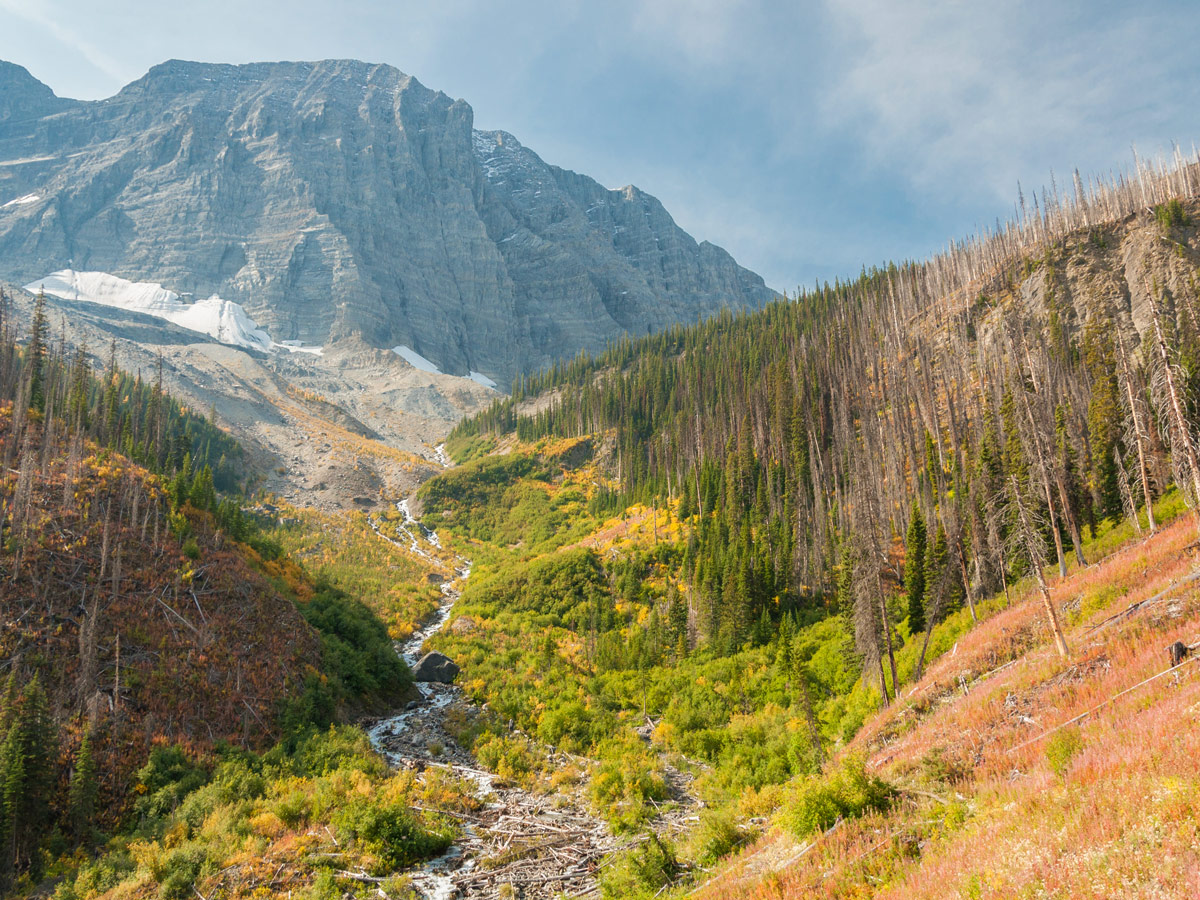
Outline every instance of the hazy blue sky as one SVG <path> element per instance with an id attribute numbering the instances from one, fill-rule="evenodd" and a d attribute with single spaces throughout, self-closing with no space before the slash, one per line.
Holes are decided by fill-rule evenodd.
<path id="1" fill-rule="evenodd" d="M 551 2 L 328 0 L 103 0 L 0 0 L 0 57 L 23 65 L 62 96 L 106 97 L 168 57 L 226 62 L 347 57 L 389 63 L 474 106 L 477 127 L 507 129 L 549 162 L 587 173 L 612 188 L 631 182 L 656 195 L 692 235 L 721 244 L 780 290 L 895 258 L 920 257 L 1011 210 L 1019 179 L 1027 190 L 1071 171 L 1106 172 L 1129 164 L 1134 143 L 1143 155 L 1200 142 L 1200 7 L 1193 2 L 983 2 L 688 0 L 559 0 Z"/>

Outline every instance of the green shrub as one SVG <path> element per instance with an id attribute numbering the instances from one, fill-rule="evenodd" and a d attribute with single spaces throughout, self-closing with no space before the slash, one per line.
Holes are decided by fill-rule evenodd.
<path id="1" fill-rule="evenodd" d="M 289 758 L 282 747 L 274 749 L 264 758 L 269 762 L 285 762 L 293 774 L 304 777 L 319 777 L 338 770 L 359 771 L 373 775 L 381 775 L 386 772 L 386 765 L 371 748 L 369 738 L 361 729 L 349 726 L 334 726 L 325 731 L 309 734 L 297 743 Z"/>
<path id="2" fill-rule="evenodd" d="M 246 541 L 263 560 L 272 561 L 279 559 L 284 552 L 281 542 L 276 538 L 262 533 L 258 533 L 249 536 Z"/>
<path id="3" fill-rule="evenodd" d="M 265 796 L 267 783 L 263 776 L 245 759 L 233 759 L 221 762 L 212 773 L 208 784 L 191 792 L 179 804 L 178 815 L 193 828 L 198 828 L 208 816 L 221 806 L 234 806 L 247 803 Z"/>
<path id="4" fill-rule="evenodd" d="M 485 767 L 494 772 L 502 778 L 518 782 L 525 782 L 534 770 L 537 761 L 527 743 L 519 738 L 488 734 L 479 738 L 473 748 L 477 758 Z"/>
<path id="5" fill-rule="evenodd" d="M 658 895 L 678 878 L 681 869 L 673 846 L 651 833 L 643 843 L 618 855 L 601 877 L 602 896 L 614 900 L 648 900 Z"/>
<path id="6" fill-rule="evenodd" d="M 614 740 L 603 743 L 599 749 L 601 763 L 590 784 L 589 792 L 593 807 L 604 816 L 616 830 L 627 830 L 637 827 L 654 812 L 648 801 L 660 802 L 667 799 L 668 791 L 657 760 L 647 753 L 644 747 L 630 742 Z"/>
<path id="7" fill-rule="evenodd" d="M 95 861 L 85 863 L 78 871 L 73 879 L 67 879 L 60 883 L 53 894 L 54 900 L 82 900 L 102 894 L 119 884 L 136 870 L 136 864 L 125 849 L 117 849 L 109 852 Z"/>
<path id="8" fill-rule="evenodd" d="M 1156 219 L 1161 227 L 1165 229 L 1172 227 L 1190 225 L 1190 220 L 1180 201 L 1175 198 L 1165 204 L 1155 205 L 1154 210 Z"/>
<path id="9" fill-rule="evenodd" d="M 209 772 L 205 766 L 189 758 L 182 748 L 175 746 L 164 747 L 160 746 L 152 749 L 147 763 L 136 773 L 134 791 L 139 795 L 134 805 L 135 813 L 143 820 L 161 818 L 175 811 L 186 797 L 193 791 L 205 785 L 209 779 Z"/>
<path id="10" fill-rule="evenodd" d="M 799 838 L 830 828 L 840 818 L 847 819 L 856 818 L 868 812 L 886 810 L 895 795 L 895 789 L 877 776 L 867 774 L 863 758 L 848 755 L 834 771 L 822 775 L 802 777 L 794 785 L 783 815 L 783 823 Z"/>
<path id="11" fill-rule="evenodd" d="M 727 810 L 711 809 L 705 811 L 700 818 L 700 824 L 692 836 L 691 843 L 696 862 L 702 866 L 710 866 L 731 853 L 746 842 L 748 835 L 739 828 L 732 813 Z"/>
<path id="12" fill-rule="evenodd" d="M 296 900 L 342 900 L 343 892 L 331 870 L 321 870 L 316 876 L 312 884 L 307 889 L 295 894 Z"/>
<path id="13" fill-rule="evenodd" d="M 285 699 L 280 707 L 279 719 L 280 725 L 284 733 L 293 737 L 304 733 L 313 728 L 321 729 L 328 728 L 337 720 L 338 704 L 334 686 L 328 680 L 315 673 L 311 673 L 306 677 L 299 694 Z"/>
<path id="14" fill-rule="evenodd" d="M 1060 730 L 1048 739 L 1045 750 L 1047 761 L 1052 771 L 1060 778 L 1065 778 L 1075 757 L 1082 748 L 1083 743 L 1080 731 L 1077 727 L 1073 726 Z"/>
<path id="15" fill-rule="evenodd" d="M 451 842 L 452 834 L 433 832 L 423 827 L 407 808 L 397 804 L 382 806 L 372 802 L 363 801 L 342 809 L 333 820 L 343 838 L 357 841 L 361 848 L 375 858 L 374 874 L 380 875 L 387 874 L 444 852 Z"/>
<path id="16" fill-rule="evenodd" d="M 152 874 L 159 885 L 158 896 L 161 900 L 181 900 L 192 896 L 192 889 L 210 867 L 205 851 L 198 847 L 186 845 L 170 851 L 161 857 L 153 868 Z"/>

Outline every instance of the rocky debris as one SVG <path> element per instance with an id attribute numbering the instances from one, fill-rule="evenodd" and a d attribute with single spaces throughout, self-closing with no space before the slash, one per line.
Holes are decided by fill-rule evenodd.
<path id="1" fill-rule="evenodd" d="M 620 846 L 604 822 L 590 812 L 581 787 L 561 786 L 554 795 L 528 790 L 483 771 L 471 754 L 453 738 L 454 727 L 470 727 L 485 711 L 466 700 L 457 687 L 430 682 L 421 686 L 427 701 L 414 711 L 380 721 L 371 729 L 372 739 L 395 767 L 419 774 L 437 770 L 474 783 L 485 805 L 473 814 L 456 813 L 465 826 L 455 846 L 445 856 L 405 873 L 421 896 L 492 900 L 506 895 L 535 900 L 595 894 L 596 877 L 603 858 Z M 587 762 L 561 752 L 552 754 L 547 764 L 561 768 Z"/>
<path id="2" fill-rule="evenodd" d="M 641 724 L 634 727 L 635 733 L 645 742 L 650 743 L 653 737 L 654 732 L 661 720 L 656 720 L 646 717 L 645 721 Z"/>
<path id="3" fill-rule="evenodd" d="M 447 684 L 452 683 L 460 670 L 459 666 L 442 653 L 434 651 L 423 656 L 417 664 L 413 671 L 414 680 L 418 682 L 433 682 Z"/>
<path id="4" fill-rule="evenodd" d="M 477 733 L 483 716 L 493 728 L 497 720 L 486 704 L 477 707 L 457 686 L 418 678 L 421 701 L 410 701 L 403 712 L 374 722 L 369 731 L 373 743 L 395 767 L 421 774 L 435 769 L 472 782 L 483 807 L 469 814 L 453 813 L 463 824 L 462 834 L 444 855 L 404 874 L 423 897 L 489 900 L 507 896 L 538 900 L 566 897 L 598 896 L 597 876 L 606 856 L 632 843 L 619 844 L 605 822 L 588 807 L 583 778 L 560 779 L 552 794 L 540 786 L 530 790 L 485 771 L 456 737 L 464 733 Z M 672 801 L 658 807 L 651 830 L 674 837 L 696 823 L 698 802 L 692 790 L 693 775 L 679 770 L 664 758 L 664 772 Z M 396 647 L 403 658 L 412 661 L 428 639 L 446 626 L 463 582 L 470 576 L 470 562 L 458 556 L 450 579 L 442 583 L 443 603 L 432 622 Z M 582 774 L 593 766 L 588 760 L 546 746 L 547 771 L 573 768 Z M 410 551 L 419 555 L 441 548 L 437 533 L 421 531 Z M 457 673 L 458 667 L 441 653 L 423 655 L 414 670 L 440 658 Z M 479 628 L 472 618 L 462 615 L 449 626 L 453 630 Z M 511 737 L 529 740 L 509 719 L 507 728 Z M 409 510 L 408 500 L 396 504 L 401 511 Z"/>
<path id="5" fill-rule="evenodd" d="M 327 347 L 355 336 L 384 352 L 404 345 L 448 374 L 481 376 L 505 386 L 515 375 L 584 349 L 598 351 L 623 334 L 643 334 L 730 308 L 756 308 L 774 299 L 775 293 L 721 249 L 681 230 L 658 201 L 633 186 L 610 191 L 591 179 L 547 164 L 507 133 L 473 131 L 473 109 L 389 66 L 346 60 L 226 65 L 171 60 L 154 68 L 111 98 L 95 102 L 63 101 L 20 67 L 0 65 L 0 271 L 25 284 L 79 260 L 80 266 L 203 298 L 215 293 L 240 305 L 274 339 Z M 439 415 L 445 399 L 430 394 L 425 415 Z"/>
<path id="6" fill-rule="evenodd" d="M 156 373 L 161 352 L 164 385 L 185 407 L 215 411 L 217 423 L 231 432 L 244 447 L 247 472 L 261 476 L 260 486 L 267 492 L 324 510 L 370 510 L 383 503 L 382 498 L 405 494 L 443 467 L 437 461 L 424 459 L 428 443 L 445 435 L 459 419 L 489 405 L 497 394 L 467 378 L 418 372 L 390 351 L 330 349 L 321 357 L 307 354 L 258 354 L 208 341 L 203 336 L 162 320 L 127 313 L 119 309 L 47 296 L 48 313 L 70 347 L 107 348 L 115 342 L 118 365 L 129 372 Z M 11 300 L 14 321 L 29 323 L 35 298 L 19 287 L 0 280 L 0 285 Z M 435 389 L 445 408 L 432 415 L 418 399 Z M 107 352 L 91 355 L 91 364 L 99 369 L 107 363 Z M 266 503 L 257 514 L 274 518 L 282 511 Z"/>

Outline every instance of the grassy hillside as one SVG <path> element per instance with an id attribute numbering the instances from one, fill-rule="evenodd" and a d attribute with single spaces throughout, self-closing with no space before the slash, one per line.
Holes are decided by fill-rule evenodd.
<path id="1" fill-rule="evenodd" d="M 450 625 L 433 643 L 464 665 L 463 687 L 539 743 L 591 757 L 588 790 L 596 812 L 640 842 L 681 797 L 669 781 L 671 769 L 694 775 L 690 790 L 708 806 L 685 831 L 670 830 L 616 858 L 603 882 L 610 897 L 698 896 L 948 896 L 1015 896 L 1044 879 L 1057 896 L 1074 897 L 1090 878 L 1116 896 L 1172 895 L 1171 880 L 1193 872 L 1195 766 L 1177 759 L 1190 745 L 1193 675 L 1186 667 L 1102 706 L 1107 699 L 1168 668 L 1167 644 L 1200 640 L 1200 593 L 1188 579 L 1200 564 L 1195 519 L 1174 491 L 1155 504 L 1159 533 L 1142 538 L 1132 522 L 1106 522 L 1084 541 L 1089 564 L 1051 586 L 1072 654 L 1064 660 L 1056 654 L 1035 580 L 1030 575 L 938 622 L 927 641 L 898 629 L 896 653 L 900 699 L 882 710 L 879 689 L 860 674 L 849 624 L 837 609 L 790 624 L 732 654 L 686 643 L 685 619 L 671 623 L 697 522 L 669 509 L 629 508 L 611 519 L 598 511 L 594 459 L 583 455 L 564 468 L 560 454 L 519 443 L 488 463 L 468 463 L 427 489 L 439 501 L 426 514 L 460 550 L 484 555 Z M 519 745 L 489 742 L 485 751 L 492 765 L 513 773 L 539 759 Z M 553 529 L 559 497 L 583 493 L 569 528 Z M 529 516 L 525 495 L 535 490 L 544 496 L 541 515 Z M 1160 874 L 1146 864 L 1159 854 L 1173 859 Z M 496 469 L 522 474 L 492 486 Z M 1089 852 L 1114 864 L 1099 875 Z M 1026 828 L 1044 829 L 1046 840 L 1030 840 Z M 1090 813 L 1077 827 L 1068 824 L 1080 809 Z M 503 547 L 480 539 L 503 533 Z M 471 512 L 480 503 L 490 504 L 482 519 Z M 1097 706 L 1092 716 L 1055 729 Z M 924 646 L 925 672 L 915 672 Z"/>
<path id="2" fill-rule="evenodd" d="M 1200 401 L 1200 256 L 1194 199 L 1058 231 L 1053 238 L 957 249 L 928 263 L 884 267 L 745 316 L 729 316 L 613 347 L 529 379 L 508 399 L 459 427 L 447 446 L 461 465 L 422 488 L 425 521 L 478 563 L 453 621 L 434 643 L 462 662 L 465 689 L 538 741 L 590 757 L 592 805 L 614 828 L 638 837 L 602 879 L 609 897 L 679 896 L 702 887 L 721 859 L 758 840 L 768 849 L 736 884 L 770 897 L 783 846 L 830 879 L 781 889 L 867 897 L 916 874 L 946 838 L 970 831 L 975 784 L 987 809 L 1020 809 L 1014 794 L 988 794 L 1000 782 L 1066 771 L 1086 743 L 1085 726 L 1070 725 L 1045 736 L 1046 750 L 1016 745 L 1102 699 L 1077 687 L 1112 671 L 1114 693 L 1163 668 L 1175 624 L 1148 631 L 1137 616 L 1088 632 L 1087 628 L 1125 606 L 1149 557 L 1190 569 L 1191 506 L 1200 487 L 1195 423 Z M 1011 718 L 1013 736 L 973 721 L 933 737 L 903 766 L 888 753 L 993 668 L 987 684 L 1013 684 L 991 712 Z M 857 858 L 887 860 L 882 822 L 918 824 L 887 870 L 831 875 Z M 706 806 L 684 833 L 664 827 L 664 810 L 698 799 Z M 964 897 L 988 890 L 988 871 L 961 863 Z M 828 856 L 798 845 L 834 827 Z M 1155 884 L 1125 873 L 1130 896 Z M 1183 843 L 1166 838 L 1152 852 L 1182 852 Z M 730 880 L 707 893 L 730 897 Z"/>
<path id="3" fill-rule="evenodd" d="M 1088 569 L 1074 573 L 1053 589 L 1071 621 L 1066 634 L 1073 651 L 1067 661 L 1058 658 L 1042 620 L 1039 599 L 1025 591 L 957 643 L 889 709 L 870 719 L 840 756 L 865 760 L 867 772 L 886 781 L 894 790 L 884 809 L 839 822 L 833 812 L 817 815 L 829 779 L 798 782 L 781 795 L 782 811 L 771 830 L 695 895 L 702 898 L 896 897 L 1186 897 L 1200 889 L 1200 770 L 1194 750 L 1200 687 L 1194 656 L 1171 670 L 1167 645 L 1200 640 L 1200 591 L 1195 580 L 1200 562 L 1194 518 L 1189 514 L 1150 538 L 1130 542 Z"/>

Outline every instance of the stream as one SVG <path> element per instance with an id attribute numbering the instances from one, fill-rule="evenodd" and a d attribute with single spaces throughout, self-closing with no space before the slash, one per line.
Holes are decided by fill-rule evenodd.
<path id="1" fill-rule="evenodd" d="M 428 900 L 487 899 L 509 896 L 537 900 L 544 898 L 598 896 L 597 865 L 617 844 L 605 823 L 588 811 L 583 798 L 565 789 L 547 796 L 504 783 L 478 765 L 470 753 L 457 743 L 447 727 L 447 714 L 476 715 L 479 708 L 456 686 L 437 683 L 417 683 L 420 696 L 401 710 L 374 723 L 368 731 L 372 744 L 393 767 L 421 771 L 438 766 L 471 783 L 484 806 L 477 814 L 461 817 L 461 835 L 444 854 L 406 873 L 413 887 Z M 441 585 L 442 601 L 431 619 L 396 648 L 411 669 L 423 654 L 424 643 L 444 628 L 471 572 L 471 562 L 457 555 L 448 567 L 439 536 L 412 516 L 407 497 L 395 505 L 402 516 L 394 538 L 383 532 L 389 523 L 369 520 L 378 537 L 449 572 Z M 577 762 L 567 754 L 549 754 L 548 769 Z M 443 465 L 450 465 L 442 445 L 435 451 Z"/>

